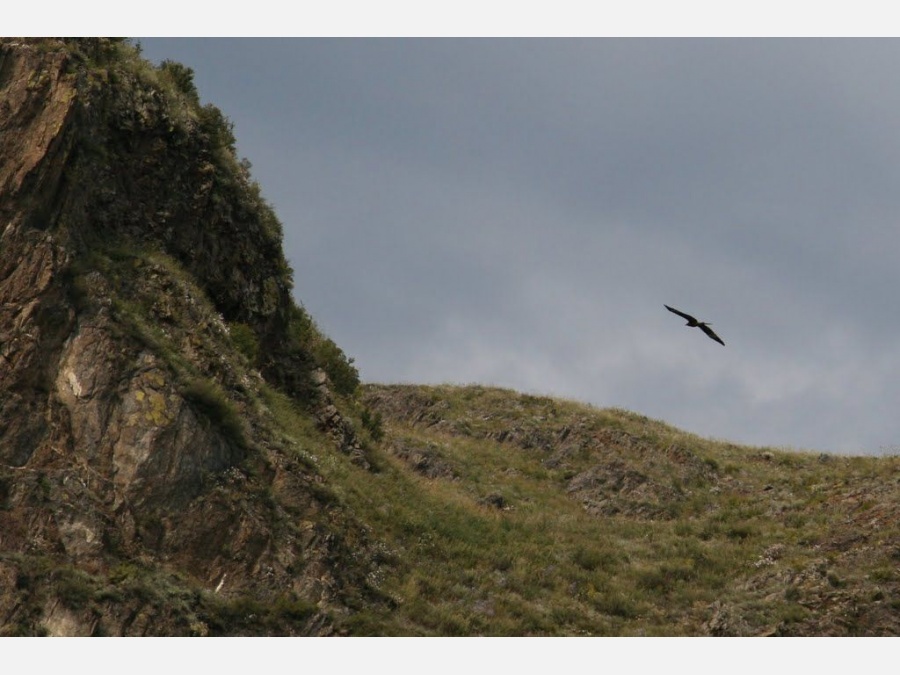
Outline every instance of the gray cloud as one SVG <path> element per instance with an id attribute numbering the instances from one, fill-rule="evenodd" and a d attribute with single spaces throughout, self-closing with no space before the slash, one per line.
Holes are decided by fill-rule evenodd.
<path id="1" fill-rule="evenodd" d="M 896 40 L 329 40 L 142 39 L 149 59 L 174 58 L 194 68 L 200 93 L 234 121 L 239 147 L 285 226 L 285 248 L 295 270 L 298 299 L 349 354 L 369 381 L 482 382 L 632 409 L 697 433 L 739 442 L 846 452 L 873 452 L 900 444 L 900 423 L 893 412 L 898 396 L 900 302 L 897 298 L 900 196 L 900 83 L 893 71 L 900 49 Z M 663 309 L 665 302 L 712 321 L 728 346 L 720 347 Z"/>

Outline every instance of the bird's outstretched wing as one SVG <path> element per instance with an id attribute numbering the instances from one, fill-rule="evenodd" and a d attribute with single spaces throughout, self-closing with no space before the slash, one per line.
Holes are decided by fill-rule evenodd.
<path id="1" fill-rule="evenodd" d="M 704 333 L 709 337 L 724 346 L 725 344 L 723 340 L 705 323 L 700 323 L 699 326 Z"/>
<path id="2" fill-rule="evenodd" d="M 692 316 L 682 312 L 667 305 L 664 305 L 665 308 L 671 312 L 676 314 L 682 317 L 691 322 L 696 322 L 697 320 Z"/>

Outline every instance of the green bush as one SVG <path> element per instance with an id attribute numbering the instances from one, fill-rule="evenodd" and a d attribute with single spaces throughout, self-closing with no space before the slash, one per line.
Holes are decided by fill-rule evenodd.
<path id="1" fill-rule="evenodd" d="M 233 123 L 215 105 L 208 104 L 199 108 L 199 118 L 201 131 L 209 140 L 211 147 L 227 149 L 234 153 L 236 141 L 233 131 Z"/>
<path id="2" fill-rule="evenodd" d="M 129 43 L 127 38 L 121 37 L 74 37 L 62 39 L 72 54 L 96 65 L 104 65 L 112 62 L 121 56 L 124 50 L 130 49 L 137 53 L 137 49 Z"/>
<path id="3" fill-rule="evenodd" d="M 317 610 L 316 606 L 309 602 L 295 598 L 282 596 L 277 599 L 274 603 L 271 610 L 276 617 L 291 621 L 303 621 L 309 618 L 315 614 Z"/>
<path id="4" fill-rule="evenodd" d="M 361 414 L 361 421 L 364 428 L 369 432 L 372 439 L 377 442 L 381 440 L 384 436 L 383 423 L 383 418 L 381 413 L 377 412 L 373 415 L 368 408 L 364 408 Z"/>
<path id="5" fill-rule="evenodd" d="M 614 567 L 617 561 L 614 553 L 608 550 L 599 550 L 579 545 L 572 554 L 572 560 L 577 566 L 586 571 L 594 571 L 598 569 L 608 569 Z"/>
<path id="6" fill-rule="evenodd" d="M 259 342 L 255 332 L 249 325 L 242 323 L 237 323 L 229 326 L 229 333 L 232 341 L 236 348 L 253 364 L 256 362 L 259 352 Z"/>
<path id="7" fill-rule="evenodd" d="M 82 609 L 93 597 L 96 585 L 94 581 L 87 573 L 74 569 L 62 569 L 57 572 L 56 581 L 56 590 L 61 601 L 68 607 L 72 609 Z"/>
<path id="8" fill-rule="evenodd" d="M 160 65 L 160 72 L 164 77 L 168 77 L 175 86 L 177 90 L 189 98 L 193 103 L 199 103 L 199 95 L 194 82 L 194 70 L 180 63 L 170 60 L 165 60 Z"/>
<path id="9" fill-rule="evenodd" d="M 299 307 L 293 305 L 290 320 L 290 336 L 297 346 L 311 355 L 317 366 L 323 369 L 327 374 L 336 392 L 343 395 L 350 396 L 354 394 L 360 383 L 358 369 L 353 365 L 354 359 L 348 357 L 331 339 L 324 335 L 306 311 Z"/>
<path id="10" fill-rule="evenodd" d="M 182 388 L 182 394 L 186 400 L 192 404 L 195 409 L 205 417 L 229 439 L 239 447 L 244 448 L 248 445 L 241 418 L 233 403 L 228 399 L 221 387 L 214 382 L 204 378 L 196 378 Z"/>

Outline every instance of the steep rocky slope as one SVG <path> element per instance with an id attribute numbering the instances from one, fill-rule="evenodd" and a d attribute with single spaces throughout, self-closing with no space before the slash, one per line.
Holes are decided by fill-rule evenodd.
<path id="1" fill-rule="evenodd" d="M 357 446 L 352 428 L 329 403 L 328 375 L 317 367 L 314 345 L 327 342 L 292 300 L 290 272 L 281 249 L 280 226 L 235 155 L 228 122 L 215 107 L 200 106 L 187 69 L 172 63 L 156 69 L 141 60 L 133 47 L 119 40 L 35 41 L 0 40 L 0 632 L 66 634 L 329 633 L 332 615 L 367 593 L 366 564 L 356 554 L 366 547 L 362 528 L 338 506 L 295 440 L 280 435 L 263 400 L 288 395 L 305 416 L 319 415 L 345 450 Z M 322 364 L 339 374 L 349 363 Z M 310 444 L 327 438 L 311 430 Z"/>

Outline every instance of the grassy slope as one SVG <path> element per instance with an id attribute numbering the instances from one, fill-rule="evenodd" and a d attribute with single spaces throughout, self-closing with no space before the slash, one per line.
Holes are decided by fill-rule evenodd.
<path id="1" fill-rule="evenodd" d="M 316 460 L 328 484 L 384 544 L 376 581 L 395 605 L 355 612 L 343 626 L 354 634 L 401 635 L 796 635 L 897 634 L 900 629 L 898 496 L 898 458 L 840 458 L 745 447 L 698 438 L 637 414 L 482 387 L 366 386 L 361 397 L 370 415 L 381 414 L 383 438 L 368 449 L 374 471 L 364 471 L 323 446 Z M 296 415 L 275 405 L 283 426 L 308 437 Z"/>

